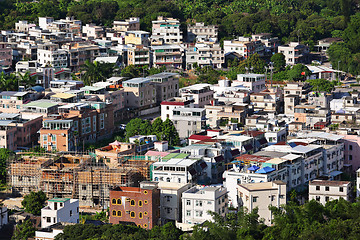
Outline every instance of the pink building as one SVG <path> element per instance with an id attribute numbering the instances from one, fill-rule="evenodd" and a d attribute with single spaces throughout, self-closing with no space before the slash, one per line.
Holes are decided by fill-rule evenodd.
<path id="1" fill-rule="evenodd" d="M 355 172 L 360 166 L 360 136 L 358 135 L 344 135 L 344 149 L 345 147 L 344 156 L 345 160 L 344 161 L 344 167 L 349 166 L 351 172 Z"/>

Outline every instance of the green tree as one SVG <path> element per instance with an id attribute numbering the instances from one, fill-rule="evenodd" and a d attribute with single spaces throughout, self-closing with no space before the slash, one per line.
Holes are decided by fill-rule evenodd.
<path id="1" fill-rule="evenodd" d="M 14 240 L 27 240 L 27 239 L 35 236 L 35 230 L 36 230 L 32 223 L 30 219 L 29 219 L 27 220 L 26 220 L 22 223 L 15 226 L 15 229 L 13 235 L 11 239 Z"/>
<path id="2" fill-rule="evenodd" d="M 274 71 L 277 72 L 283 71 L 285 69 L 286 63 L 285 56 L 281 53 L 278 53 L 274 54 L 271 58 L 271 62 L 273 62 L 274 66 Z"/>
<path id="3" fill-rule="evenodd" d="M 135 65 L 127 65 L 121 72 L 121 76 L 124 77 L 133 78 L 140 77 L 144 75 L 145 75 L 145 69 L 140 67 L 136 67 Z"/>
<path id="4" fill-rule="evenodd" d="M 297 64 L 291 68 L 288 72 L 288 76 L 290 80 L 297 81 L 302 81 L 306 80 L 306 77 L 311 75 L 311 73 L 310 71 L 305 65 L 301 64 Z"/>
<path id="5" fill-rule="evenodd" d="M 146 135 L 151 134 L 151 125 L 149 121 L 147 120 L 143 120 L 139 118 L 134 118 L 136 119 L 131 119 L 129 122 L 126 126 L 126 139 L 128 139 L 130 137 L 137 135 Z"/>
<path id="6" fill-rule="evenodd" d="M 173 123 L 170 119 L 167 118 L 163 123 L 163 136 L 165 137 L 162 139 L 169 142 L 169 145 L 175 146 L 180 144 L 180 140 L 178 132 L 175 127 Z"/>
<path id="7" fill-rule="evenodd" d="M 39 215 L 41 214 L 41 210 L 44 206 L 45 202 L 47 198 L 44 192 L 40 191 L 36 192 L 32 192 L 24 197 L 24 200 L 22 201 L 22 205 L 25 209 L 26 211 L 35 215 Z"/>
<path id="8" fill-rule="evenodd" d="M 17 91 L 18 89 L 18 79 L 15 74 L 11 74 L 7 75 L 3 72 L 1 72 L 0 77 L 0 89 L 6 91 Z"/>
<path id="9" fill-rule="evenodd" d="M 11 151 L 5 148 L 0 148 L 0 183 L 2 184 L 6 183 L 6 179 L 7 173 L 6 169 L 7 165 L 6 162 L 9 158 L 11 153 Z"/>
<path id="10" fill-rule="evenodd" d="M 36 85 L 36 81 L 35 77 L 31 76 L 30 72 L 28 71 L 24 73 L 23 74 L 19 72 L 17 73 L 19 80 L 17 81 L 19 81 L 18 85 L 20 86 L 24 86 L 26 89 L 28 88 Z"/>
<path id="11" fill-rule="evenodd" d="M 104 81 L 112 75 L 113 70 L 114 66 L 113 64 L 105 63 L 100 63 L 95 61 L 93 62 L 86 60 L 84 65 L 82 66 L 82 70 L 86 72 L 83 74 L 81 79 L 83 80 L 85 85 L 92 85 L 92 84 L 100 81 Z"/>
<path id="12" fill-rule="evenodd" d="M 151 125 L 152 130 L 152 134 L 156 135 L 158 139 L 158 140 L 162 140 L 163 136 L 163 122 L 161 118 L 160 117 L 156 118 L 152 123 Z"/>
<path id="13" fill-rule="evenodd" d="M 312 87 L 312 90 L 317 91 L 324 91 L 330 93 L 338 83 L 337 81 L 331 81 L 324 79 L 311 79 L 306 81 L 309 82 Z"/>

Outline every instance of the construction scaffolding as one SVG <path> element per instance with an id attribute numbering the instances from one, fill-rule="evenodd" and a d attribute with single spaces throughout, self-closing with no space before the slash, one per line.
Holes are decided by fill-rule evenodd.
<path id="1" fill-rule="evenodd" d="M 121 162 L 115 167 L 109 166 L 104 163 L 102 159 L 98 159 L 93 155 L 71 154 L 38 154 L 20 153 L 13 159 L 9 161 L 9 183 L 11 184 L 13 192 L 19 195 L 25 195 L 33 191 L 37 191 L 41 190 L 46 193 L 48 198 L 58 197 L 79 199 L 80 206 L 86 206 L 106 209 L 109 205 L 109 190 L 118 186 L 139 186 L 140 181 L 144 180 L 148 180 L 149 172 L 151 161 L 126 159 L 125 161 Z"/>

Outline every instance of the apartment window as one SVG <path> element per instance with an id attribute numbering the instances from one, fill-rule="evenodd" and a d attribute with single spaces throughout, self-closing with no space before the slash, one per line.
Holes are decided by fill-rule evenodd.
<path id="1" fill-rule="evenodd" d="M 282 199 L 284 198 L 284 195 L 280 195 L 279 198 Z"/>
<path id="2" fill-rule="evenodd" d="M 210 201 L 208 201 L 207 204 L 210 205 L 213 203 Z"/>
<path id="3" fill-rule="evenodd" d="M 143 213 L 141 212 L 139 212 L 139 219 L 142 219 L 143 217 Z"/>
<path id="4" fill-rule="evenodd" d="M 135 206 L 135 200 L 131 200 L 130 203 L 131 206 Z"/>
<path id="5" fill-rule="evenodd" d="M 257 202 L 257 198 L 259 197 L 253 197 L 253 202 Z"/>
<path id="6" fill-rule="evenodd" d="M 327 185 L 325 188 L 325 191 L 329 191 L 329 187 Z"/>
<path id="7" fill-rule="evenodd" d="M 202 217 L 203 215 L 203 211 L 195 211 L 195 216 L 198 217 Z"/>
<path id="8" fill-rule="evenodd" d="M 120 217 L 122 216 L 122 212 L 121 211 L 117 211 L 117 216 Z"/>
<path id="9" fill-rule="evenodd" d="M 46 220 L 47 223 L 50 223 L 51 222 L 51 218 L 49 217 L 47 217 Z"/>
<path id="10" fill-rule="evenodd" d="M 122 200 L 121 199 L 117 199 L 117 204 L 120 205 L 122 204 Z"/>
<path id="11" fill-rule="evenodd" d="M 351 152 L 353 148 L 352 145 L 349 145 L 349 149 Z"/>
<path id="12" fill-rule="evenodd" d="M 48 141 L 48 136 L 47 135 L 43 135 L 43 141 L 46 142 Z"/>
<path id="13" fill-rule="evenodd" d="M 54 134 L 52 135 L 51 136 L 51 140 L 52 142 L 56 142 L 56 135 Z"/>
<path id="14" fill-rule="evenodd" d="M 320 196 L 316 196 L 316 201 L 320 201 Z"/>
<path id="15" fill-rule="evenodd" d="M 316 190 L 319 191 L 320 190 L 320 186 L 316 186 Z"/>
<path id="16" fill-rule="evenodd" d="M 112 204 L 116 204 L 117 203 L 116 199 L 112 199 Z"/>
<path id="17" fill-rule="evenodd" d="M 96 116 L 93 116 L 93 131 L 96 131 Z"/>
<path id="18" fill-rule="evenodd" d="M 327 195 L 325 198 L 326 203 L 327 202 L 329 201 L 329 197 Z"/>
<path id="19" fill-rule="evenodd" d="M 343 187 L 340 187 L 339 190 L 341 192 L 343 192 Z"/>
<path id="20" fill-rule="evenodd" d="M 136 216 L 135 212 L 133 210 L 130 214 L 131 219 L 132 218 L 135 218 Z"/>
<path id="21" fill-rule="evenodd" d="M 82 190 L 86 190 L 86 185 L 82 185 Z"/>
<path id="22" fill-rule="evenodd" d="M 202 207 L 202 201 L 200 200 L 196 200 L 195 205 L 198 206 Z"/>
<path id="23" fill-rule="evenodd" d="M 72 213 L 72 210 L 70 210 L 70 218 L 73 214 Z"/>
<path id="24" fill-rule="evenodd" d="M 189 210 L 186 211 L 186 216 L 191 216 L 191 211 Z"/>
<path id="25" fill-rule="evenodd" d="M 186 200 L 186 205 L 189 205 L 187 206 L 191 205 L 191 204 L 190 200 Z"/>

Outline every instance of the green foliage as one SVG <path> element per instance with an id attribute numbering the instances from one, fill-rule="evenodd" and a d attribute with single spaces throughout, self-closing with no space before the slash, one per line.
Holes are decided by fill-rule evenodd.
<path id="1" fill-rule="evenodd" d="M 231 80 L 235 80 L 238 73 L 239 74 L 249 72 L 254 73 L 261 74 L 265 73 L 265 70 L 266 62 L 262 59 L 260 57 L 257 53 L 255 53 L 248 58 L 240 62 L 238 66 L 234 67 L 233 67 L 228 71 L 226 76 Z"/>
<path id="2" fill-rule="evenodd" d="M 126 136 L 127 141 L 131 137 L 137 135 L 147 135 L 151 134 L 156 135 L 159 140 L 168 141 L 170 145 L 179 145 L 180 141 L 178 133 L 176 129 L 171 120 L 168 119 L 163 122 L 160 118 L 155 119 L 152 124 L 150 121 L 137 118 L 130 120 L 126 127 Z"/>
<path id="3" fill-rule="evenodd" d="M 201 83 L 217 84 L 220 76 L 221 75 L 220 71 L 216 70 L 211 67 L 204 67 L 198 69 L 199 74 L 198 75 L 197 81 Z"/>
<path id="4" fill-rule="evenodd" d="M 35 215 L 39 215 L 41 214 L 41 210 L 44 206 L 45 202 L 47 199 L 47 198 L 44 192 L 40 191 L 36 192 L 32 192 L 24 197 L 24 199 L 22 202 L 22 206 L 25 208 L 26 212 L 31 213 Z"/>
<path id="5" fill-rule="evenodd" d="M 6 170 L 6 162 L 9 158 L 11 151 L 5 148 L 1 148 L 0 151 L 0 184 L 5 184 L 6 182 L 6 175 L 7 177 Z"/>
<path id="6" fill-rule="evenodd" d="M 308 75 L 309 76 L 311 73 L 310 71 L 305 65 L 301 64 L 297 64 L 291 68 L 288 72 L 288 77 L 290 80 L 297 81 L 304 81 Z"/>
<path id="7" fill-rule="evenodd" d="M 81 78 L 84 82 L 85 85 L 92 85 L 92 84 L 97 82 L 104 81 L 108 78 L 111 77 L 113 72 L 114 66 L 113 64 L 105 63 L 100 63 L 95 61 L 93 62 L 86 60 L 84 65 L 82 66 L 82 70 L 86 72 L 84 74 Z"/>
<path id="8" fill-rule="evenodd" d="M 312 87 L 312 90 L 315 91 L 324 91 L 329 93 L 333 90 L 336 85 L 339 85 L 339 82 L 337 81 L 331 81 L 324 79 L 311 79 L 306 81 L 309 82 Z"/>
<path id="9" fill-rule="evenodd" d="M 121 76 L 124 77 L 132 78 L 141 77 L 145 77 L 149 75 L 152 75 L 164 72 L 165 70 L 166 72 L 166 67 L 164 66 L 157 68 L 153 67 L 149 69 L 150 68 L 146 65 L 141 67 L 139 66 L 131 65 L 127 65 L 121 72 Z"/>
<path id="10" fill-rule="evenodd" d="M 271 62 L 273 62 L 274 70 L 275 72 L 279 72 L 284 70 L 286 65 L 286 63 L 285 56 L 281 53 L 278 53 L 274 54 L 271 58 Z"/>
<path id="11" fill-rule="evenodd" d="M 16 225 L 13 235 L 11 239 L 14 240 L 27 240 L 27 239 L 35 236 L 35 230 L 36 230 L 32 223 L 30 219 L 26 220 L 23 223 Z"/>

